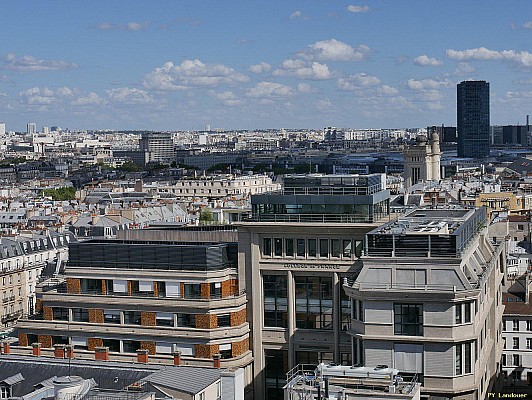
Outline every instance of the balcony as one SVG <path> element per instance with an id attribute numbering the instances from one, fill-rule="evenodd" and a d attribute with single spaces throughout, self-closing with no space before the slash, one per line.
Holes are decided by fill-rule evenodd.
<path id="1" fill-rule="evenodd" d="M 358 214 L 295 214 L 297 213 L 289 214 L 263 213 L 253 213 L 250 218 L 243 221 L 256 222 L 272 222 L 305 223 L 364 223 L 377 221 L 379 218 L 370 215 Z"/>
<path id="2" fill-rule="evenodd" d="M 11 313 L 2 316 L 1 321 L 2 324 L 5 324 L 16 320 L 21 317 L 22 317 L 23 314 L 22 311 L 19 311 Z"/>

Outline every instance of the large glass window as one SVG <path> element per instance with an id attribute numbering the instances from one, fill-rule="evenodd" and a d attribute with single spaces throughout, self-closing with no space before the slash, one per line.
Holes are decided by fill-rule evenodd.
<path id="1" fill-rule="evenodd" d="M 311 257 L 316 257 L 317 251 L 317 243 L 316 239 L 308 239 L 308 256 Z"/>
<path id="2" fill-rule="evenodd" d="M 141 312 L 135 311 L 124 311 L 124 323 L 126 324 L 137 325 L 141 325 Z"/>
<path id="3" fill-rule="evenodd" d="M 351 302 L 348 295 L 347 295 L 343 289 L 340 290 L 341 313 L 341 328 L 344 332 L 350 328 L 351 318 Z"/>
<path id="4" fill-rule="evenodd" d="M 332 329 L 332 297 L 332 277 L 296 276 L 295 280 L 296 292 L 296 325 L 298 328 L 311 329 Z"/>
<path id="5" fill-rule="evenodd" d="M 338 239 L 331 239 L 331 257 L 338 258 L 340 257 L 340 240 Z"/>
<path id="6" fill-rule="evenodd" d="M 265 364 L 266 386 L 266 398 L 273 400 L 284 400 L 283 387 L 286 383 L 286 374 L 288 371 L 288 351 L 284 350 L 277 350 L 265 349 Z"/>
<path id="7" fill-rule="evenodd" d="M 283 255 L 283 239 L 281 238 L 274 238 L 274 255 L 280 257 Z"/>
<path id="8" fill-rule="evenodd" d="M 98 279 L 81 279 L 81 293 L 88 294 L 102 294 L 102 280 Z"/>
<path id="9" fill-rule="evenodd" d="M 67 321 L 69 317 L 69 312 L 68 308 L 58 307 L 53 307 L 53 319 L 56 320 L 60 320 Z"/>
<path id="10" fill-rule="evenodd" d="M 199 284 L 189 284 L 185 283 L 184 286 L 185 298 L 190 299 L 196 299 L 201 298 L 201 285 Z"/>
<path id="11" fill-rule="evenodd" d="M 263 278 L 264 304 L 264 326 L 287 328 L 287 280 L 285 275 L 264 275 Z"/>
<path id="12" fill-rule="evenodd" d="M 123 351 L 126 353 L 134 353 L 141 348 L 141 343 L 138 341 L 128 340 L 124 340 L 123 343 Z"/>
<path id="13" fill-rule="evenodd" d="M 120 316 L 121 312 L 118 310 L 104 310 L 104 321 L 105 323 L 109 323 L 120 324 L 121 322 Z"/>
<path id="14" fill-rule="evenodd" d="M 285 253 L 286 257 L 293 257 L 294 255 L 294 239 L 290 238 L 286 238 L 288 239 L 285 239 Z"/>
<path id="15" fill-rule="evenodd" d="M 320 248 L 320 257 L 324 258 L 328 258 L 329 254 L 329 244 L 328 239 L 321 239 L 319 240 Z"/>
<path id="16" fill-rule="evenodd" d="M 174 315 L 173 313 L 169 313 L 157 312 L 156 315 L 156 326 L 162 326 L 173 327 L 174 325 Z"/>
<path id="17" fill-rule="evenodd" d="M 343 257 L 347 258 L 351 258 L 352 252 L 352 242 L 349 238 L 349 240 L 343 240 L 343 247 L 342 254 L 343 252 Z"/>
<path id="18" fill-rule="evenodd" d="M 263 241 L 263 255 L 266 256 L 271 256 L 272 254 L 272 243 L 271 238 L 264 238 Z"/>
<path id="19" fill-rule="evenodd" d="M 394 304 L 394 334 L 396 335 L 423 336 L 423 304 Z"/>
<path id="20" fill-rule="evenodd" d="M 459 344 L 455 346 L 455 374 L 457 375 L 461 375 L 462 373 L 462 344 Z"/>
<path id="21" fill-rule="evenodd" d="M 120 352 L 120 340 L 116 339 L 108 339 L 104 338 L 103 340 L 102 338 L 103 345 L 104 347 L 108 347 L 110 352 Z"/>
<path id="22" fill-rule="evenodd" d="M 303 239 L 297 239 L 297 256 L 300 257 L 305 257 L 305 240 Z"/>
<path id="23" fill-rule="evenodd" d="M 89 322 L 89 314 L 87 309 L 76 308 L 72 310 L 73 314 L 73 318 L 72 319 L 73 321 L 82 322 Z"/>
<path id="24" fill-rule="evenodd" d="M 181 313 L 177 314 L 177 326 L 182 327 L 190 327 L 194 328 L 196 323 L 195 322 L 195 314 L 192 314 Z"/>

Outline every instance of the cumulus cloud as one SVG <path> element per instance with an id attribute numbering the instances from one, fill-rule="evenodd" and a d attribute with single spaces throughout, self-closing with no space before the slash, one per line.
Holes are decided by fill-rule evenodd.
<path id="1" fill-rule="evenodd" d="M 261 63 L 251 65 L 249 68 L 249 69 L 251 72 L 259 74 L 260 73 L 270 72 L 272 68 L 271 65 L 265 62 L 259 62 Z"/>
<path id="2" fill-rule="evenodd" d="M 136 104 L 141 104 L 152 103 L 154 100 L 152 96 L 145 91 L 135 88 L 122 87 L 109 90 L 106 90 L 106 92 L 110 101 L 116 103 L 135 105 Z"/>
<path id="3" fill-rule="evenodd" d="M 345 78 L 339 78 L 337 82 L 338 87 L 343 90 L 354 90 L 366 87 L 373 86 L 377 85 L 381 83 L 380 79 L 374 76 L 368 75 L 365 73 L 358 73 L 360 74 L 351 75 Z"/>
<path id="4" fill-rule="evenodd" d="M 65 99 L 69 98 L 73 96 L 74 92 L 73 90 L 65 86 L 57 88 L 39 87 L 35 87 L 27 89 L 18 93 L 18 94 L 22 101 L 28 105 L 44 106 L 53 104 Z"/>
<path id="5" fill-rule="evenodd" d="M 416 80 L 414 79 L 409 79 L 407 83 L 408 88 L 414 90 L 418 90 L 437 89 L 446 87 L 450 87 L 454 84 L 447 79 L 441 80 L 433 79 L 429 78 L 427 79 Z"/>
<path id="6" fill-rule="evenodd" d="M 399 92 L 397 89 L 388 85 L 383 85 L 377 89 L 377 92 L 382 95 L 389 96 L 397 95 Z"/>
<path id="7" fill-rule="evenodd" d="M 17 57 L 14 53 L 10 53 L 5 56 L 3 69 L 21 72 L 32 71 L 63 70 L 77 68 L 77 64 L 61 60 L 52 60 L 38 59 L 32 56 L 27 56 Z"/>
<path id="8" fill-rule="evenodd" d="M 415 64 L 419 66 L 439 66 L 443 64 L 443 62 L 434 58 L 432 58 L 426 55 L 420 55 L 414 59 L 414 64 Z"/>
<path id="9" fill-rule="evenodd" d="M 302 79 L 323 80 L 328 79 L 332 76 L 327 65 L 316 62 L 315 61 L 311 62 L 305 60 L 289 59 L 282 62 L 281 67 L 273 72 L 273 76 L 293 76 Z"/>
<path id="10" fill-rule="evenodd" d="M 310 84 L 306 83 L 298 83 L 297 87 L 297 91 L 300 93 L 306 94 L 315 92 L 315 90 Z"/>
<path id="11" fill-rule="evenodd" d="M 524 22 L 523 27 L 526 29 L 532 29 L 532 21 L 529 21 L 525 23 Z"/>
<path id="12" fill-rule="evenodd" d="M 364 6 L 350 5 L 347 7 L 347 11 L 353 13 L 362 13 L 370 11 L 370 7 L 366 5 Z"/>
<path id="13" fill-rule="evenodd" d="M 232 91 L 228 91 L 220 92 L 210 91 L 211 96 L 222 102 L 223 105 L 228 106 L 237 106 L 241 104 L 242 103 Z"/>
<path id="14" fill-rule="evenodd" d="M 371 50 L 368 46 L 362 45 L 354 47 L 344 42 L 334 39 L 320 41 L 308 46 L 300 52 L 297 55 L 308 60 L 329 61 L 361 61 L 365 59 Z"/>
<path id="15" fill-rule="evenodd" d="M 529 68 L 532 67 L 532 54 L 527 51 L 505 50 L 500 51 L 488 49 L 484 47 L 461 50 L 448 49 L 446 52 L 446 56 L 451 59 L 462 61 L 474 60 L 478 61 L 495 60 L 503 60 L 511 62 L 520 66 Z"/>
<path id="16" fill-rule="evenodd" d="M 95 106 L 104 104 L 104 100 L 99 97 L 96 93 L 92 92 L 91 92 L 84 96 L 81 96 L 72 101 L 71 105 L 78 106 Z"/>
<path id="17" fill-rule="evenodd" d="M 205 64 L 196 58 L 195 60 L 185 60 L 180 64 L 175 66 L 173 62 L 167 62 L 163 66 L 156 68 L 144 77 L 143 84 L 145 88 L 164 91 L 183 90 L 193 87 L 211 87 L 223 84 L 227 84 L 247 82 L 249 78 L 233 69 L 222 64 Z"/>
<path id="18" fill-rule="evenodd" d="M 455 74 L 460 75 L 468 74 L 471 73 L 475 72 L 476 69 L 472 66 L 466 62 L 459 62 L 455 70 Z"/>
<path id="19" fill-rule="evenodd" d="M 284 97 L 292 95 L 292 89 L 290 86 L 278 83 L 272 82 L 268 82 L 264 81 L 258 83 L 252 88 L 248 90 L 247 95 L 250 97 L 264 98 L 279 97 Z"/>

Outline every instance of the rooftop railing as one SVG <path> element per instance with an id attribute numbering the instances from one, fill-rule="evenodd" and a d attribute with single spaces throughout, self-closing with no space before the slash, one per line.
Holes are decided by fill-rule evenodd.
<path id="1" fill-rule="evenodd" d="M 281 194 L 282 195 L 370 195 L 383 190 L 380 185 L 374 185 L 367 187 L 327 187 L 314 186 L 310 187 L 287 187 L 277 190 L 268 192 L 263 194 L 269 195 Z M 260 196 L 262 194 L 258 194 L 254 196 Z"/>
<path id="2" fill-rule="evenodd" d="M 379 220 L 381 217 L 376 216 L 357 214 L 285 214 L 263 213 L 253 213 L 247 221 L 254 222 L 285 222 L 320 223 L 356 223 L 373 222 Z"/>

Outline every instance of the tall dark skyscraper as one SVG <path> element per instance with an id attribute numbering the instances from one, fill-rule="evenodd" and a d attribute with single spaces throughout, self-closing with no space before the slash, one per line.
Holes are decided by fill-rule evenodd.
<path id="1" fill-rule="evenodd" d="M 490 117 L 489 94 L 489 83 L 485 81 L 463 81 L 457 85 L 457 124 L 458 146 L 458 157 L 484 158 L 488 157 L 490 152 Z"/>

